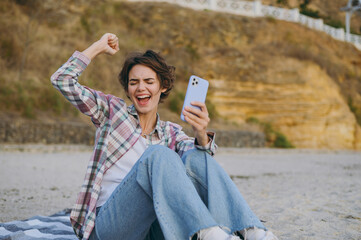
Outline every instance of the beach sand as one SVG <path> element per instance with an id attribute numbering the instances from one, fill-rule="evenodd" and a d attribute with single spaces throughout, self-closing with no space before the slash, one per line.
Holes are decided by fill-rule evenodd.
<path id="1" fill-rule="evenodd" d="M 265 222 L 265 226 L 274 232 L 280 239 L 361 239 L 361 152 L 343 151 L 258 149 L 238 149 L 220 148 L 215 158 L 231 176 L 242 194 L 258 217 Z M 0 145 L 0 222 L 25 219 L 37 215 L 50 215 L 63 209 L 72 207 L 83 180 L 87 163 L 91 155 L 91 148 L 86 146 L 52 145 Z"/>

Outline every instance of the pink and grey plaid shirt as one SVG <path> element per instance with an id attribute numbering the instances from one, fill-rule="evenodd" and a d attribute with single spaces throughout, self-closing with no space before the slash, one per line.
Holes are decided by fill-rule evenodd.
<path id="1" fill-rule="evenodd" d="M 96 134 L 94 150 L 88 165 L 84 182 L 70 216 L 71 223 L 75 232 L 79 239 L 88 239 L 95 223 L 96 213 L 96 203 L 99 196 L 101 183 L 105 172 L 131 148 L 141 136 L 142 130 L 140 126 L 136 109 L 133 105 L 127 107 L 126 103 L 120 98 L 97 91 L 93 90 L 78 83 L 78 77 L 85 69 L 90 62 L 88 58 L 77 50 L 62 67 L 61 67 L 51 76 L 51 81 L 55 88 L 59 90 L 66 98 L 69 101 L 83 113 L 89 116 L 96 127 Z M 180 126 L 174 123 L 161 121 L 157 115 L 157 123 L 155 129 L 147 137 L 148 143 L 151 145 L 157 144 L 166 146 L 175 151 L 181 156 L 189 149 L 196 148 L 206 151 L 213 156 L 217 147 L 214 141 L 214 133 L 207 133 L 212 140 L 206 148 L 195 144 L 194 138 L 189 137 L 182 131 Z"/>

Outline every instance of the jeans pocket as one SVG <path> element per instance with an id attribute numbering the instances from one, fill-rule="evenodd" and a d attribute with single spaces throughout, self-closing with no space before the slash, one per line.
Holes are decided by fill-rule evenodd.
<path id="1" fill-rule="evenodd" d="M 99 211 L 100 211 L 102 206 L 100 206 L 96 208 L 96 216 L 98 216 Z"/>

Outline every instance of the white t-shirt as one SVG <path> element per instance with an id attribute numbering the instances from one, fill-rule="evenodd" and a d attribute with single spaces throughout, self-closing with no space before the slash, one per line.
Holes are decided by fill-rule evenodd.
<path id="1" fill-rule="evenodd" d="M 96 207 L 102 206 L 108 199 L 111 195 L 115 189 L 126 176 L 134 165 L 139 159 L 148 147 L 146 140 L 141 136 L 139 139 L 122 157 L 105 172 L 101 185 L 99 197 L 97 202 Z"/>

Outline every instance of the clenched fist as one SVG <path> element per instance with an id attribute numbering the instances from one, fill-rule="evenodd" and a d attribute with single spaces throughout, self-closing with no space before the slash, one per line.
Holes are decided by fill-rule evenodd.
<path id="1" fill-rule="evenodd" d="M 98 55 L 104 53 L 111 55 L 113 55 L 117 52 L 119 51 L 119 47 L 118 38 L 115 34 L 110 33 L 106 33 L 99 40 L 95 42 L 89 47 L 85 50 L 82 53 L 92 60 L 93 59 Z"/>

